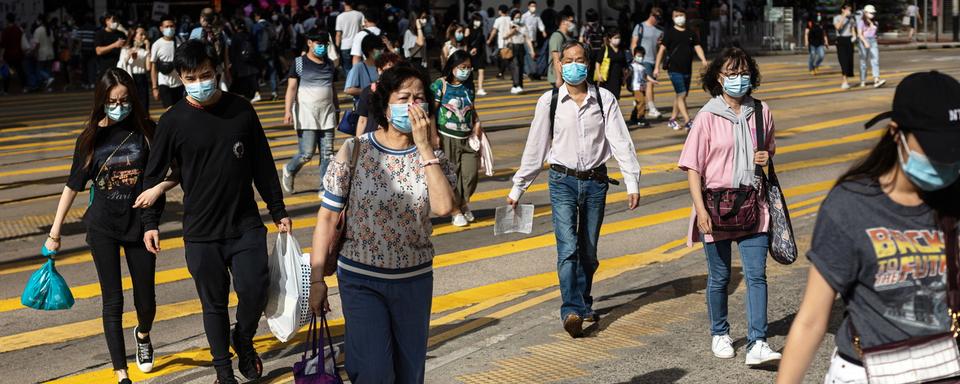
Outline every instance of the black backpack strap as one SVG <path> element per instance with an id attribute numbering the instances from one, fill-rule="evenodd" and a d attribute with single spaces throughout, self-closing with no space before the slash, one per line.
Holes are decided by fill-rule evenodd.
<path id="1" fill-rule="evenodd" d="M 600 110 L 602 121 L 605 127 L 605 118 L 604 107 L 602 98 L 599 85 L 595 83 L 594 82 L 594 87 L 597 94 L 597 99 Z"/>
<path id="2" fill-rule="evenodd" d="M 757 144 L 757 151 L 766 151 L 765 134 L 765 124 L 763 116 L 763 109 L 761 100 L 757 99 L 754 99 L 754 113 Z M 755 167 L 755 173 L 758 177 L 763 175 L 763 171 L 762 167 Z M 772 165 L 772 161 L 768 161 L 768 164 Z"/>
<path id="3" fill-rule="evenodd" d="M 554 135 L 554 129 L 556 112 L 558 101 L 559 88 L 554 87 L 552 90 L 550 107 L 549 112 L 550 124 L 549 122 L 550 130 L 550 138 L 552 139 Z"/>

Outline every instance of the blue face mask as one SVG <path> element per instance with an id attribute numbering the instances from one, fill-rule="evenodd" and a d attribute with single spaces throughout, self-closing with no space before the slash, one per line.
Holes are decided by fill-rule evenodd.
<path id="1" fill-rule="evenodd" d="M 472 69 L 464 69 L 458 68 L 454 70 L 454 76 L 460 81 L 465 81 L 469 79 L 472 71 Z"/>
<path id="2" fill-rule="evenodd" d="M 317 57 L 322 58 L 326 55 L 326 45 L 322 44 L 316 44 L 313 49 L 313 52 Z"/>
<path id="3" fill-rule="evenodd" d="M 104 105 L 104 110 L 107 116 L 111 121 L 118 122 L 123 120 L 128 116 L 132 109 L 131 104 L 127 103 L 123 103 L 118 105 Z"/>
<path id="4" fill-rule="evenodd" d="M 726 94 L 732 97 L 741 97 L 747 94 L 751 88 L 751 80 L 750 75 L 744 75 L 739 75 L 727 77 L 722 77 L 723 85 L 723 89 Z"/>
<path id="5" fill-rule="evenodd" d="M 588 69 L 586 64 L 578 63 L 570 63 L 562 65 L 562 77 L 565 82 L 572 85 L 578 85 L 582 83 L 586 80 Z"/>
<path id="6" fill-rule="evenodd" d="M 185 85 L 185 91 L 189 96 L 198 102 L 202 103 L 208 100 L 213 96 L 217 89 L 214 80 L 212 79 L 186 84 Z"/>
<path id="7" fill-rule="evenodd" d="M 167 28 L 164 28 L 162 31 L 164 37 L 173 37 L 175 34 L 175 29 L 171 27 Z"/>
<path id="8" fill-rule="evenodd" d="M 905 162 L 901 151 L 898 150 L 898 155 L 902 169 L 912 183 L 920 189 L 928 192 L 935 191 L 948 187 L 957 181 L 960 176 L 960 162 L 952 164 L 934 164 L 925 156 L 909 149 L 906 144 L 906 136 L 900 131 L 900 141 L 904 150 L 909 153 L 909 157 Z"/>
<path id="9" fill-rule="evenodd" d="M 459 42 L 460 41 L 462 41 L 464 37 L 463 33 L 457 32 L 454 37 L 455 37 L 455 40 Z"/>
<path id="10" fill-rule="evenodd" d="M 412 132 L 412 125 L 409 118 L 409 108 L 410 104 L 403 103 L 403 104 L 389 104 L 390 112 L 390 122 L 397 130 L 403 133 L 408 133 Z M 424 111 L 428 111 L 429 105 L 426 103 L 419 103 L 419 105 Z"/>

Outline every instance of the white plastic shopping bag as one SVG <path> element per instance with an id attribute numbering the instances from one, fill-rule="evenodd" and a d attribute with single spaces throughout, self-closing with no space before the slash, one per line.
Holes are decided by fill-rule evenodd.
<path id="1" fill-rule="evenodd" d="M 281 342 L 285 342 L 293 337 L 301 327 L 309 321 L 309 306 L 310 270 L 309 254 L 302 254 L 300 245 L 291 234 L 278 234 L 273 254 L 269 260 L 270 283 L 267 294 L 268 298 L 265 314 L 272 334 Z"/>

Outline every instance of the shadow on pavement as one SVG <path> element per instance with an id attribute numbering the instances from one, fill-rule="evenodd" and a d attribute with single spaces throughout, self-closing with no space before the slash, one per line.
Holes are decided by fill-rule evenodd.
<path id="1" fill-rule="evenodd" d="M 652 383 L 665 384 L 674 383 L 678 381 L 686 375 L 687 371 L 679 368 L 668 368 L 654 371 L 641 375 L 635 376 L 629 381 L 618 383 L 621 384 L 648 384 Z"/>

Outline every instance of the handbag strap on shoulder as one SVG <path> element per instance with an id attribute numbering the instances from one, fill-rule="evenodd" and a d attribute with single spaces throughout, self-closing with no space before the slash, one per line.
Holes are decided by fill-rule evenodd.
<path id="1" fill-rule="evenodd" d="M 947 265 L 947 303 L 950 310 L 952 325 L 951 330 L 956 336 L 960 329 L 957 329 L 957 320 L 960 315 L 960 268 L 959 259 L 960 247 L 958 247 L 958 237 L 957 218 L 949 215 L 943 215 L 938 218 L 940 228 L 944 235 L 945 253 Z"/>
<path id="2" fill-rule="evenodd" d="M 346 212 L 348 208 L 350 199 L 349 200 L 349 196 L 353 186 L 353 181 L 355 177 L 356 169 L 359 158 L 360 152 L 361 143 L 358 137 L 354 137 L 352 143 L 352 148 L 350 162 L 349 164 L 350 174 L 347 185 L 348 185 L 347 193 L 345 197 L 344 206 L 342 212 Z"/>

